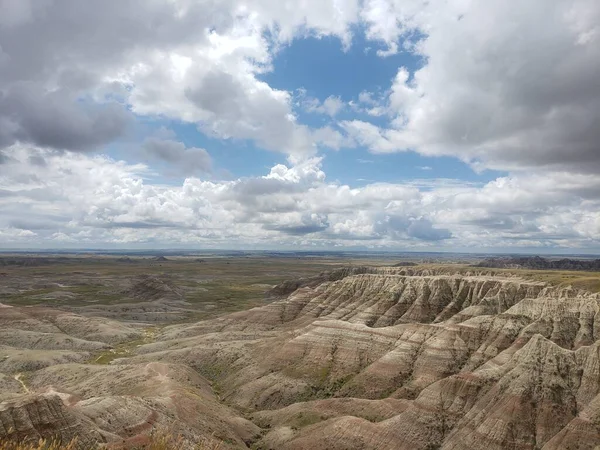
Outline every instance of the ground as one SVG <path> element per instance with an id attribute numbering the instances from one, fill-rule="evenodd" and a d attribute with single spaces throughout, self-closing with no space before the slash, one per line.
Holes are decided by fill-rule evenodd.
<path id="1" fill-rule="evenodd" d="M 504 402 L 488 411 L 479 400 L 486 393 L 491 403 L 509 391 L 524 409 L 502 419 L 507 425 L 498 435 L 500 448 L 512 439 L 530 439 L 527 428 L 519 438 L 511 431 L 526 417 L 536 421 L 536 438 L 560 448 L 560 442 L 582 429 L 575 421 L 580 413 L 600 418 L 600 386 L 593 367 L 599 367 L 596 316 L 600 317 L 600 273 L 476 268 L 478 258 L 382 255 L 210 254 L 160 257 L 144 255 L 19 255 L 0 255 L 0 436 L 40 438 L 49 428 L 67 439 L 74 432 L 87 442 L 103 439 L 128 449 L 148 445 L 152 430 L 166 430 L 175 441 L 196 442 L 208 439 L 220 448 L 391 448 L 402 440 L 406 448 L 459 448 L 471 438 L 455 425 L 461 420 L 485 435 L 490 429 L 487 414 L 503 410 Z"/>

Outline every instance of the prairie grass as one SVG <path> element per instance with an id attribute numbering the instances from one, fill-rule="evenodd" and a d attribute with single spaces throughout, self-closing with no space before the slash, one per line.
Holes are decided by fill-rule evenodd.
<path id="1" fill-rule="evenodd" d="M 35 443 L 13 442 L 9 441 L 5 442 L 0 441 L 0 450 L 76 450 L 78 441 L 74 440 L 66 444 L 61 443 L 60 441 L 54 440 L 47 440 L 41 439 Z"/>
<path id="2" fill-rule="evenodd" d="M 224 450 L 222 442 L 211 437 L 204 437 L 195 443 L 191 443 L 179 435 L 174 435 L 167 432 L 156 432 L 151 434 L 147 443 L 141 446 L 129 447 L 109 447 L 107 448 L 123 450 L 129 448 L 132 450 L 180 450 L 184 449 L 193 450 Z M 59 440 L 51 440 L 41 439 L 34 443 L 28 442 L 0 441 L 0 450 L 96 450 L 97 446 L 89 447 L 78 445 L 77 438 L 67 443 L 63 443 Z"/>
<path id="3" fill-rule="evenodd" d="M 179 435 L 175 435 L 165 432 L 159 431 L 151 434 L 149 443 L 139 449 L 140 450 L 177 450 L 181 449 L 198 450 L 224 450 L 222 446 L 222 442 L 217 440 L 212 437 L 204 437 L 199 440 L 199 442 L 192 444 Z"/>

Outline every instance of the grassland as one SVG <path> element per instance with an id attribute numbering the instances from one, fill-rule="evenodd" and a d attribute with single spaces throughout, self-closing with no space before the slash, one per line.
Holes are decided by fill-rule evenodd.
<path id="1" fill-rule="evenodd" d="M 76 440 L 65 444 L 55 441 L 40 440 L 40 441 L 34 443 L 16 442 L 0 442 L 0 450 L 77 450 Z"/>
<path id="2" fill-rule="evenodd" d="M 484 272 L 494 275 L 505 276 L 517 276 L 525 279 L 543 282 L 547 283 L 552 286 L 563 287 L 572 287 L 576 289 L 583 289 L 592 292 L 600 292 L 600 272 L 573 271 L 559 270 L 514 269 L 514 268 L 507 269 L 474 267 L 466 264 L 456 264 L 452 265 L 444 264 L 423 264 L 422 267 L 455 273 Z"/>
<path id="3" fill-rule="evenodd" d="M 0 302 L 8 305 L 21 306 L 41 305 L 84 313 L 87 309 L 100 316 L 107 311 L 117 314 L 143 308 L 164 293 L 152 291 L 152 287 L 143 287 L 148 276 L 172 290 L 167 308 L 178 302 L 178 312 L 168 322 L 206 319 L 226 313 L 264 305 L 265 293 L 274 285 L 288 279 L 311 276 L 333 268 L 351 264 L 390 265 L 396 262 L 388 258 L 370 259 L 358 259 L 335 257 L 207 256 L 197 257 L 170 257 L 165 261 L 156 261 L 151 257 L 129 257 L 72 255 L 54 259 L 53 263 L 27 266 L 0 266 Z M 520 276 L 524 278 L 546 282 L 555 286 L 566 286 L 600 292 L 600 272 L 515 269 L 479 269 L 466 264 L 424 264 L 425 267 L 446 269 L 453 272 L 468 272 L 483 270 L 490 273 Z M 144 321 L 141 315 L 130 320 Z"/>
<path id="4" fill-rule="evenodd" d="M 116 359 L 130 356 L 137 347 L 154 342 L 155 336 L 159 327 L 149 327 L 144 330 L 144 337 L 141 339 L 137 339 L 121 343 L 109 350 L 103 351 L 92 357 L 89 362 L 93 364 L 109 364 Z"/>
<path id="5" fill-rule="evenodd" d="M 320 272 L 350 262 L 337 259 L 311 259 L 252 257 L 173 257 L 159 263 L 150 258 L 132 257 L 124 261 L 114 257 L 94 257 L 74 256 L 58 260 L 51 265 L 27 266 L 0 266 L 0 303 L 16 306 L 28 306 L 41 305 L 64 309 L 81 308 L 92 308 L 96 306 L 140 305 L 152 301 L 154 292 L 143 290 L 144 277 L 152 277 L 173 291 L 170 299 L 185 302 L 189 319 L 207 318 L 224 313 L 245 309 L 264 304 L 265 293 L 274 285 L 287 279 L 314 275 Z M 143 289 L 140 293 L 136 293 L 136 289 Z"/>

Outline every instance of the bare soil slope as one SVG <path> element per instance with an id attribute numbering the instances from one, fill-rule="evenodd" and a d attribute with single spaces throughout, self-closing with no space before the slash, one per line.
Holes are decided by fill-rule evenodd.
<path id="1" fill-rule="evenodd" d="M 600 389 L 600 296 L 576 289 L 551 287 L 541 282 L 524 280 L 516 276 L 498 276 L 479 271 L 457 275 L 431 269 L 407 267 L 357 270 L 338 280 L 300 287 L 286 298 L 266 306 L 198 324 L 166 327 L 157 342 L 141 347 L 132 361 L 183 361 L 215 381 L 225 401 L 241 411 L 247 411 L 265 433 L 257 445 L 262 448 L 479 449 L 503 449 L 570 448 L 564 443 L 577 437 L 577 448 L 593 448 L 600 443 L 598 396 Z"/>
<path id="2" fill-rule="evenodd" d="M 567 286 L 557 287 L 505 272 L 501 274 L 477 268 L 455 272 L 446 267 L 401 266 L 397 267 L 360 267 L 316 275 L 280 285 L 270 293 L 279 299 L 263 306 L 202 321 L 153 328 L 140 324 L 35 307 L 0 308 L 0 435 L 44 437 L 54 432 L 67 438 L 76 430 L 89 440 L 128 447 L 144 443 L 152 429 L 168 427 L 191 443 L 205 435 L 217 439 L 227 448 L 284 449 L 511 449 L 524 450 L 593 449 L 600 444 L 600 295 Z M 133 295 L 177 299 L 181 289 L 175 284 L 141 277 Z"/>

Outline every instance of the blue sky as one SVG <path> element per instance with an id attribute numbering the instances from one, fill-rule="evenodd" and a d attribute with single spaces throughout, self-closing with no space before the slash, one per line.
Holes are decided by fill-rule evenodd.
<path id="1" fill-rule="evenodd" d="M 43 2 L 24 0 L 5 4 L 0 19 L 0 244 L 5 248 L 189 248 L 350 249 L 412 251 L 477 251 L 600 252 L 600 134 L 600 92 L 597 75 L 600 70 L 600 4 L 594 0 L 571 2 L 533 0 L 520 10 L 504 0 L 435 2 L 380 0 L 305 0 L 301 2 L 180 0 L 143 2 L 90 0 L 75 10 L 63 1 L 46 10 Z"/>
<path id="2" fill-rule="evenodd" d="M 308 94 L 323 100 L 330 95 L 339 95 L 345 101 L 356 100 L 361 91 L 378 92 L 382 93 L 388 89 L 400 66 L 407 66 L 412 73 L 421 66 L 421 58 L 413 54 L 405 52 L 383 58 L 377 56 L 376 51 L 384 46 L 375 42 L 366 41 L 363 28 L 355 28 L 351 46 L 345 51 L 339 37 L 308 37 L 296 40 L 285 46 L 277 53 L 273 61 L 274 71 L 261 78 L 275 88 L 292 91 L 301 87 L 307 90 Z"/>
<path id="3" fill-rule="evenodd" d="M 311 36 L 295 40 L 281 47 L 273 57 L 272 69 L 258 78 L 273 88 L 292 93 L 299 102 L 303 96 L 323 102 L 330 96 L 337 96 L 345 103 L 358 102 L 360 92 L 369 92 L 380 98 L 386 97 L 399 67 L 406 67 L 412 74 L 423 65 L 423 58 L 408 51 L 382 58 L 376 54 L 377 50 L 385 48 L 384 44 L 366 40 L 363 27 L 354 27 L 352 45 L 346 49 L 339 37 L 331 36 L 319 37 Z M 324 149 L 319 153 L 324 156 L 323 167 L 328 178 L 353 187 L 378 182 L 393 183 L 425 179 L 446 179 L 463 180 L 469 183 L 486 183 L 507 172 L 493 170 L 474 171 L 469 165 L 454 157 L 442 157 L 424 156 L 414 151 L 386 154 L 375 154 L 362 144 L 336 150 Z M 195 124 L 157 118 L 148 119 L 142 116 L 137 119 L 142 126 L 134 145 L 141 145 L 148 135 L 165 128 L 173 132 L 177 140 L 189 147 L 202 147 L 210 153 L 215 169 L 210 177 L 229 179 L 243 177 L 261 176 L 274 165 L 286 162 L 286 155 L 265 150 L 251 140 L 215 138 L 202 132 Z M 300 123 L 316 128 L 329 125 L 335 127 L 336 121 L 359 119 L 384 127 L 390 124 L 388 118 L 370 116 L 366 113 L 345 108 L 334 118 L 307 110 L 300 105 L 293 109 Z M 127 147 L 116 145 L 107 153 L 116 159 L 135 160 L 135 155 L 130 155 L 128 149 L 131 143 L 127 143 Z M 181 179 L 164 178 L 154 178 L 167 183 L 181 182 Z"/>

